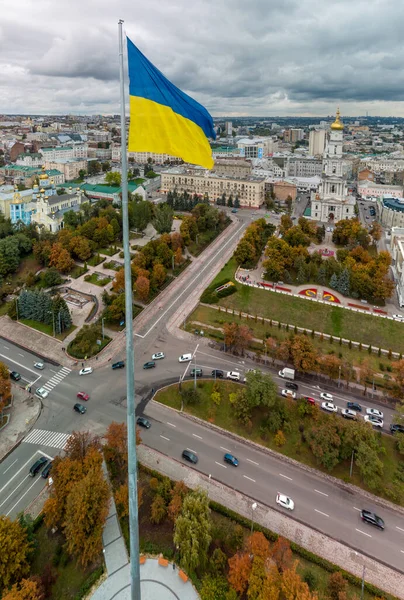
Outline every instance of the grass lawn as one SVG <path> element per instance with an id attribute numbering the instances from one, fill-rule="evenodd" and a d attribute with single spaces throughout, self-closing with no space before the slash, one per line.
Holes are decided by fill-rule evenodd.
<path id="1" fill-rule="evenodd" d="M 12 303 L 12 301 L 8 302 L 0 302 L 0 316 L 3 316 L 7 314 L 9 308 Z"/>
<path id="2" fill-rule="evenodd" d="M 269 409 L 259 407 L 253 411 L 250 426 L 243 426 L 234 416 L 234 412 L 229 400 L 229 394 L 240 390 L 240 384 L 218 380 L 221 396 L 221 403 L 217 406 L 210 400 L 214 384 L 214 380 L 203 380 L 196 383 L 201 395 L 200 403 L 184 406 L 184 411 L 210 422 L 278 452 L 321 471 L 332 475 L 374 493 L 361 478 L 358 469 L 354 466 L 352 479 L 349 478 L 350 460 L 340 462 L 330 473 L 318 463 L 308 445 L 303 441 L 299 426 L 309 429 L 313 418 L 310 414 L 300 418 L 297 408 L 297 403 L 280 398 L 286 405 L 289 417 L 289 421 L 285 430 L 286 444 L 280 448 L 274 443 L 274 435 L 267 430 L 263 431 L 262 426 L 264 421 L 270 414 Z M 403 458 L 396 452 L 394 439 L 390 436 L 377 433 L 381 443 L 385 448 L 385 455 L 380 455 L 380 459 L 384 464 L 383 487 L 377 491 L 378 495 L 390 499 L 386 493 L 386 488 L 393 482 L 394 476 Z M 159 402 L 176 409 L 181 409 L 181 395 L 178 389 L 178 383 L 158 392 L 155 398 Z M 182 384 L 182 390 L 193 386 L 193 381 L 189 381 Z M 333 418 L 320 412 L 319 419 Z"/>
<path id="3" fill-rule="evenodd" d="M 28 319 L 19 319 L 19 323 L 20 322 L 30 327 L 48 335 L 53 337 L 53 324 L 47 324 L 32 320 Z M 55 336 L 58 340 L 63 340 L 78 327 L 72 325 L 70 328 Z"/>
<path id="4" fill-rule="evenodd" d="M 404 323 L 382 319 L 374 316 L 358 313 L 345 309 L 321 304 L 243 285 L 236 282 L 237 292 L 231 296 L 219 300 L 218 305 L 238 311 L 243 311 L 286 323 L 319 331 L 332 335 L 395 351 L 404 353 Z M 221 282 L 226 277 L 233 280 L 236 267 L 236 262 L 232 258 L 222 269 L 213 281 Z"/>
<path id="5" fill-rule="evenodd" d="M 89 259 L 88 258 L 87 264 L 91 266 L 96 266 L 101 263 L 105 261 L 107 259 L 103 256 L 98 255 L 100 254 L 96 254 Z"/>
<path id="6" fill-rule="evenodd" d="M 109 283 L 112 279 L 110 276 L 106 275 L 101 279 L 99 279 L 97 273 L 91 273 L 93 274 L 85 276 L 85 281 L 99 286 L 103 287 Z"/>
<path id="7" fill-rule="evenodd" d="M 104 339 L 101 339 L 101 335 L 100 338 L 101 343 L 99 346 L 95 340 L 90 350 L 85 354 L 81 351 L 77 350 L 77 345 L 75 342 L 75 338 L 71 341 L 67 348 L 68 353 L 74 357 L 80 359 L 84 359 L 89 358 L 98 354 L 103 348 L 109 344 L 111 340 L 108 336 L 104 335 Z"/>
<path id="8" fill-rule="evenodd" d="M 18 270 L 14 273 L 7 276 L 4 281 L 0 288 L 0 292 L 4 292 L 11 293 L 15 287 L 23 284 L 25 280 L 29 273 L 36 273 L 40 269 L 42 265 L 36 259 L 33 254 L 30 254 L 21 260 Z"/>
<path id="9" fill-rule="evenodd" d="M 112 256 L 118 252 L 120 248 L 120 246 L 116 245 L 115 246 L 104 248 L 97 249 L 99 254 L 104 254 L 111 257 Z"/>
<path id="10" fill-rule="evenodd" d="M 70 276 L 75 279 L 76 279 L 88 271 L 88 269 L 79 265 L 76 265 L 72 270 L 70 273 Z"/>

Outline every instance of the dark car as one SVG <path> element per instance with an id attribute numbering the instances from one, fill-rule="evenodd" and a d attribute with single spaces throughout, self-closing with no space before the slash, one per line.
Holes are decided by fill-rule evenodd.
<path id="1" fill-rule="evenodd" d="M 203 373 L 203 370 L 199 368 L 195 368 L 197 369 L 192 369 L 189 374 L 190 377 L 202 377 Z"/>
<path id="2" fill-rule="evenodd" d="M 33 477 L 39 472 L 46 463 L 48 463 L 48 459 L 46 457 L 42 456 L 32 465 L 29 471 L 30 476 Z"/>
<path id="3" fill-rule="evenodd" d="M 73 408 L 75 411 L 81 414 L 85 414 L 86 410 L 86 407 L 79 403 L 76 403 Z"/>
<path id="4" fill-rule="evenodd" d="M 197 464 L 198 460 L 198 458 L 196 454 L 189 450 L 185 449 L 182 453 L 182 457 L 188 461 L 194 464 Z"/>
<path id="5" fill-rule="evenodd" d="M 46 479 L 46 477 L 47 479 L 52 468 L 52 461 L 50 461 L 45 467 L 42 471 L 41 476 Z"/>
<path id="6" fill-rule="evenodd" d="M 11 371 L 10 374 L 10 378 L 15 381 L 19 381 L 21 379 L 21 375 L 17 372 L 15 371 Z"/>
<path id="7" fill-rule="evenodd" d="M 404 433 L 404 425 L 398 424 L 390 424 L 390 432 L 393 434 L 397 432 Z"/>
<path id="8" fill-rule="evenodd" d="M 138 417 L 136 421 L 137 424 L 147 429 L 151 428 L 151 424 L 149 420 L 144 417 Z"/>
<path id="9" fill-rule="evenodd" d="M 360 404 L 355 402 L 347 402 L 347 408 L 359 412 L 363 411 L 362 410 L 362 408 Z"/>
<path id="10" fill-rule="evenodd" d="M 223 378 L 224 376 L 224 372 L 221 370 L 217 369 L 213 369 L 211 374 L 213 378 L 214 377 L 219 378 Z"/>
<path id="11" fill-rule="evenodd" d="M 382 530 L 384 530 L 385 526 L 384 521 L 374 513 L 366 510 L 362 510 L 361 512 L 361 516 L 362 520 L 368 523 L 377 527 Z"/>
<path id="12" fill-rule="evenodd" d="M 112 364 L 112 368 L 113 370 L 118 369 L 124 368 L 125 366 L 125 365 L 124 361 L 119 361 L 117 362 Z"/>
<path id="13" fill-rule="evenodd" d="M 230 453 L 226 453 L 224 456 L 224 461 L 234 466 L 238 466 L 239 462 L 238 459 L 231 454 Z"/>
<path id="14" fill-rule="evenodd" d="M 298 390 L 298 385 L 292 382 L 287 382 L 285 385 L 286 388 L 289 389 L 294 390 Z"/>
<path id="15" fill-rule="evenodd" d="M 155 367 L 156 366 L 154 361 L 148 361 L 150 362 L 146 362 L 143 366 L 143 369 L 150 369 Z"/>

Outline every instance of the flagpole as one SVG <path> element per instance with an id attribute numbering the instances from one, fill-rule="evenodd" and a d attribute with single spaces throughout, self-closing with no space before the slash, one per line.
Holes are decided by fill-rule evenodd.
<path id="1" fill-rule="evenodd" d="M 131 263 L 129 237 L 128 202 L 126 126 L 125 109 L 124 69 L 123 48 L 123 20 L 119 20 L 119 55 L 121 119 L 121 160 L 122 174 L 121 178 L 122 202 L 123 243 L 124 255 L 125 295 L 126 358 L 127 408 L 127 430 L 128 464 L 129 514 L 130 556 L 131 600 L 140 600 L 139 532 L 138 527 L 137 469 L 135 410 L 135 389 L 133 325 Z"/>

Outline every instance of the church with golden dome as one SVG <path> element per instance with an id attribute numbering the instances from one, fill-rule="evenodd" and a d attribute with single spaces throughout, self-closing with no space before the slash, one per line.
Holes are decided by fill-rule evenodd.
<path id="1" fill-rule="evenodd" d="M 325 223 L 330 224 L 337 222 L 343 219 L 349 219 L 355 217 L 355 208 L 356 202 L 355 198 L 348 193 L 348 189 L 346 173 L 343 157 L 343 134 L 344 126 L 341 120 L 339 108 L 336 113 L 335 121 L 331 124 L 326 146 L 323 154 L 322 169 L 322 178 L 318 192 L 313 192 L 311 199 L 311 215 L 312 219 Z"/>

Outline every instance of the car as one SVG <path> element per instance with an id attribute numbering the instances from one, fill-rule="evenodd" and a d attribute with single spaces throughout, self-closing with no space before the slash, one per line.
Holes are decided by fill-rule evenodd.
<path id="1" fill-rule="evenodd" d="M 11 371 L 10 374 L 10 379 L 14 380 L 15 381 L 19 381 L 21 379 L 21 375 L 17 372 L 15 371 Z"/>
<path id="2" fill-rule="evenodd" d="M 156 366 L 154 361 L 149 361 L 145 363 L 144 362 L 143 369 L 148 369 L 155 368 L 155 366 Z"/>
<path id="3" fill-rule="evenodd" d="M 227 379 L 230 379 L 236 381 L 240 381 L 241 377 L 239 372 L 235 371 L 229 371 L 231 372 L 227 372 Z"/>
<path id="4" fill-rule="evenodd" d="M 85 414 L 86 410 L 86 407 L 79 403 L 76 403 L 73 408 L 75 411 L 81 414 Z"/>
<path id="5" fill-rule="evenodd" d="M 79 375 L 87 375 L 92 373 L 93 372 L 93 368 L 91 367 L 85 367 L 87 368 L 83 368 L 79 371 Z"/>
<path id="6" fill-rule="evenodd" d="M 164 359 L 165 357 L 165 356 L 164 352 L 159 352 L 152 355 L 152 359 L 153 361 L 156 360 Z"/>
<path id="7" fill-rule="evenodd" d="M 239 463 L 238 459 L 231 454 L 230 453 L 226 453 L 224 456 L 224 461 L 236 467 L 237 467 Z"/>
<path id="8" fill-rule="evenodd" d="M 178 360 L 182 363 L 183 362 L 188 362 L 192 360 L 192 355 L 191 353 L 187 353 L 182 355 L 181 355 Z"/>
<path id="9" fill-rule="evenodd" d="M 336 413 L 338 409 L 336 405 L 335 405 L 331 402 L 322 402 L 321 404 L 321 408 L 329 412 L 333 412 Z"/>
<path id="10" fill-rule="evenodd" d="M 354 410 L 348 409 L 342 409 L 341 412 L 342 416 L 347 419 L 354 420 L 358 419 L 357 418 L 357 414 Z"/>
<path id="11" fill-rule="evenodd" d="M 384 413 L 379 410 L 374 408 L 367 408 L 366 410 L 366 414 L 369 415 L 377 417 L 381 419 L 385 418 L 384 417 Z"/>
<path id="12" fill-rule="evenodd" d="M 333 396 L 331 394 L 324 392 L 323 391 L 320 395 L 320 398 L 326 401 L 333 401 Z"/>
<path id="13" fill-rule="evenodd" d="M 378 516 L 374 513 L 370 511 L 366 510 L 362 509 L 364 510 L 361 510 L 361 519 L 366 522 L 377 527 L 382 530 L 384 530 L 385 526 L 383 519 Z"/>
<path id="14" fill-rule="evenodd" d="M 286 388 L 289 389 L 297 391 L 298 389 L 298 385 L 296 383 L 290 382 L 286 382 L 285 385 Z"/>
<path id="15" fill-rule="evenodd" d="M 304 397 L 306 401 L 307 402 L 313 405 L 317 404 L 316 403 L 315 399 L 311 397 Z"/>
<path id="16" fill-rule="evenodd" d="M 293 390 L 282 389 L 281 391 L 281 395 L 284 397 L 295 399 L 296 399 L 296 392 L 292 391 Z"/>
<path id="17" fill-rule="evenodd" d="M 186 460 L 194 464 L 197 464 L 198 460 L 198 459 L 197 455 L 193 452 L 187 449 L 184 449 L 182 453 L 182 457 Z"/>
<path id="18" fill-rule="evenodd" d="M 213 369 L 211 375 L 216 378 L 223 378 L 224 376 L 224 372 L 222 370 L 218 369 Z"/>
<path id="19" fill-rule="evenodd" d="M 233 213 L 237 213 L 238 211 L 238 209 L 237 208 L 233 208 L 231 212 Z"/>
<path id="20" fill-rule="evenodd" d="M 78 398 L 84 401 L 88 401 L 90 397 L 87 393 L 81 391 L 77 393 L 77 398 Z"/>
<path id="21" fill-rule="evenodd" d="M 120 369 L 125 367 L 125 362 L 123 361 L 119 361 L 117 362 L 112 364 L 112 368 L 113 370 Z"/>
<path id="22" fill-rule="evenodd" d="M 348 400 L 347 404 L 347 408 L 359 412 L 363 411 L 362 410 L 362 408 L 360 404 L 355 402 L 349 402 Z"/>
<path id="23" fill-rule="evenodd" d="M 404 316 L 403 316 L 399 314 L 394 314 L 392 315 L 393 319 L 395 319 L 400 321 L 404 321 Z"/>
<path id="24" fill-rule="evenodd" d="M 370 415 L 365 415 L 364 418 L 365 422 L 369 422 L 370 423 L 374 426 L 376 427 L 383 428 L 384 423 L 382 419 L 376 416 Z"/>
<path id="25" fill-rule="evenodd" d="M 276 503 L 283 507 L 287 509 L 292 510 L 294 509 L 294 504 L 293 500 L 289 497 L 285 495 L 278 492 L 276 496 Z"/>
<path id="26" fill-rule="evenodd" d="M 39 362 L 35 362 L 34 364 L 34 368 L 41 370 L 43 370 L 45 365 L 43 364 L 45 363 Z"/>
<path id="27" fill-rule="evenodd" d="M 144 417 L 138 417 L 136 421 L 137 424 L 147 429 L 148 429 L 151 427 L 151 423 L 149 420 Z"/>
<path id="28" fill-rule="evenodd" d="M 33 477 L 41 470 L 46 463 L 48 463 L 48 458 L 42 456 L 32 465 L 29 471 L 29 476 Z"/>
<path id="29" fill-rule="evenodd" d="M 51 471 L 53 462 L 51 460 L 45 467 L 42 471 L 41 475 L 44 479 L 48 478 L 50 471 Z"/>
<path id="30" fill-rule="evenodd" d="M 190 377 L 202 377 L 203 375 L 203 370 L 199 368 L 195 368 L 191 370 L 189 374 Z"/>
<path id="31" fill-rule="evenodd" d="M 35 392 L 35 395 L 40 398 L 43 399 L 47 398 L 47 397 L 49 393 L 45 388 L 41 387 L 42 388 L 38 388 Z"/>
<path id="32" fill-rule="evenodd" d="M 390 424 L 390 432 L 393 434 L 397 432 L 404 433 L 404 425 L 400 424 Z"/>

